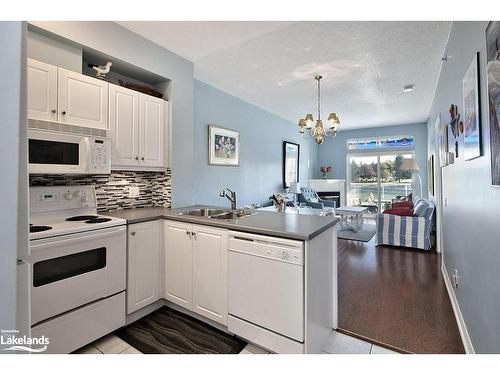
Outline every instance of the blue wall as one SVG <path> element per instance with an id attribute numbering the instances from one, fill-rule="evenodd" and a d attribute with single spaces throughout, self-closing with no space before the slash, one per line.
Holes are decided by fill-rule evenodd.
<path id="1" fill-rule="evenodd" d="M 427 126 L 424 122 L 419 124 L 400 125 L 383 127 L 341 131 L 337 134 L 336 138 L 330 141 L 326 140 L 323 144 L 319 146 L 317 166 L 330 165 L 333 170 L 330 174 L 330 178 L 341 179 L 346 179 L 347 140 L 358 138 L 367 138 L 371 137 L 409 135 L 413 136 L 415 141 L 415 156 L 418 164 L 421 170 L 420 175 L 422 179 L 423 191 L 424 198 L 427 196 Z M 315 178 L 320 178 L 319 170 L 314 170 Z"/>
<path id="2" fill-rule="evenodd" d="M 436 117 L 440 115 L 441 123 L 449 120 L 448 109 L 451 103 L 457 104 L 461 113 L 463 108 L 462 79 L 475 54 L 479 50 L 483 156 L 466 162 L 462 157 L 463 139 L 459 139 L 459 155 L 454 164 L 441 168 L 443 197 L 447 203 L 443 208 L 443 255 L 444 263 L 449 274 L 457 268 L 460 278 L 459 287 L 453 289 L 471 341 L 476 353 L 500 353 L 500 301 L 499 297 L 500 285 L 498 274 L 500 267 L 499 225 L 500 221 L 500 188 L 491 186 L 490 167 L 490 159 L 491 155 L 486 74 L 486 49 L 485 32 L 488 22 L 453 22 L 448 43 L 446 47 L 446 55 L 451 56 L 442 67 L 430 115 L 432 126 Z"/>
<path id="3" fill-rule="evenodd" d="M 304 182 L 311 177 L 316 169 L 317 147 L 314 141 L 300 138 L 295 124 L 261 109 L 249 103 L 230 95 L 200 81 L 194 80 L 194 174 L 193 187 L 195 203 L 228 206 L 230 201 L 219 197 L 219 191 L 226 187 L 238 192 L 238 207 L 254 202 L 260 202 L 267 199 L 271 193 L 282 191 L 282 142 L 285 140 L 300 144 L 300 181 Z M 208 165 L 208 124 L 216 125 L 235 130 L 240 132 L 240 167 L 214 166 Z"/>

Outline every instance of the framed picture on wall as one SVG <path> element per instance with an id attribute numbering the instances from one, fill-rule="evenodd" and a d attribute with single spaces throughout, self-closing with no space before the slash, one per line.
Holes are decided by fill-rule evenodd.
<path id="1" fill-rule="evenodd" d="M 219 127 L 213 125 L 209 125 L 208 134 L 209 163 L 210 165 L 229 166 L 239 166 L 240 140 L 240 136 L 239 132 Z"/>
<path id="2" fill-rule="evenodd" d="M 476 53 L 463 78 L 463 101 L 464 121 L 463 128 L 464 136 L 463 140 L 464 146 L 464 160 L 470 160 L 481 156 L 481 127 L 480 104 L 479 75 L 479 52 Z"/>
<path id="3" fill-rule="evenodd" d="M 299 173 L 300 151 L 300 145 L 292 142 L 283 141 L 283 188 L 285 189 L 290 187 L 290 182 L 299 182 Z"/>
<path id="4" fill-rule="evenodd" d="M 487 81 L 488 93 L 490 126 L 491 166 L 491 173 L 492 185 L 496 186 L 500 186 L 500 21 L 493 21 L 488 24 L 486 31 L 487 67 Z"/>

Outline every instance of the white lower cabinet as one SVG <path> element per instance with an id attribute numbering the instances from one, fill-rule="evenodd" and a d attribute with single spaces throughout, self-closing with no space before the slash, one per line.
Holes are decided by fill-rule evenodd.
<path id="1" fill-rule="evenodd" d="M 228 240 L 227 231 L 212 227 L 200 226 L 193 226 L 193 271 L 193 311 L 214 321 L 227 326 L 227 262 Z"/>
<path id="2" fill-rule="evenodd" d="M 165 221 L 165 254 L 164 258 L 165 263 L 164 267 L 165 271 L 165 298 L 170 301 L 191 310 L 192 304 L 192 225 L 187 223 L 172 221 Z"/>
<path id="3" fill-rule="evenodd" d="M 161 298 L 161 251 L 162 247 L 161 234 L 161 220 L 151 221 L 128 225 L 128 264 L 127 287 L 127 315 L 157 301 Z"/>
<path id="4" fill-rule="evenodd" d="M 170 301 L 197 313 L 223 325 L 227 325 L 227 247 L 228 239 L 227 230 L 206 226 L 202 226 L 167 220 L 165 226 L 165 298 Z"/>

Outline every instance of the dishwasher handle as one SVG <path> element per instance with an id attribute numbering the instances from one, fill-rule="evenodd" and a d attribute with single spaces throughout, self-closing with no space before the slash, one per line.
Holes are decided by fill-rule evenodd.
<path id="1" fill-rule="evenodd" d="M 232 237 L 237 240 L 247 241 L 250 242 L 254 242 L 254 239 L 243 237 L 237 236 Z"/>

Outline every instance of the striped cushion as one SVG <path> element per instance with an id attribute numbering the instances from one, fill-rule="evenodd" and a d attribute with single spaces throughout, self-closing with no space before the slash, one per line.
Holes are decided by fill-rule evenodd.
<path id="1" fill-rule="evenodd" d="M 428 207 L 429 209 L 429 204 L 424 200 L 420 200 L 414 207 L 414 216 L 424 217 L 426 216 L 424 216 L 427 211 Z"/>

